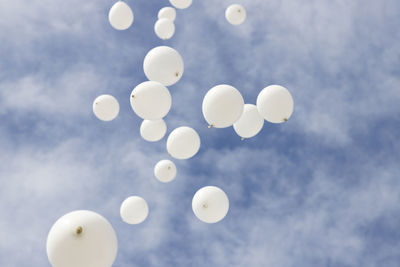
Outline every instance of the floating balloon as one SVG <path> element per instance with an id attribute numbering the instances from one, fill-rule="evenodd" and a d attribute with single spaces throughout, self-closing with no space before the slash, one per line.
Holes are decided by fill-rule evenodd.
<path id="1" fill-rule="evenodd" d="M 124 200 L 120 208 L 120 214 L 123 221 L 129 224 L 139 224 L 141 223 L 147 218 L 149 211 L 147 203 L 144 199 L 138 196 L 131 196 Z"/>
<path id="2" fill-rule="evenodd" d="M 109 21 L 112 27 L 118 30 L 125 30 L 129 28 L 133 22 L 134 18 L 134 17 L 133 13 L 131 9 L 126 3 L 122 1 L 118 1 L 118 2 L 114 4 L 111 8 L 109 12 Z"/>
<path id="3" fill-rule="evenodd" d="M 156 34 L 159 38 L 164 40 L 169 39 L 172 37 L 175 31 L 175 26 L 172 20 L 164 18 L 162 18 L 157 21 L 154 26 L 154 30 Z"/>
<path id="4" fill-rule="evenodd" d="M 285 87 L 277 85 L 272 85 L 263 89 L 259 94 L 257 98 L 257 108 L 261 116 L 266 120 L 272 123 L 281 123 L 287 121 L 293 113 L 294 104 L 293 99 L 289 91 Z"/>
<path id="5" fill-rule="evenodd" d="M 245 21 L 246 17 L 246 11 L 244 7 L 238 4 L 233 4 L 228 7 L 225 12 L 225 16 L 227 20 L 230 24 L 237 25 L 241 24 Z"/>
<path id="6" fill-rule="evenodd" d="M 47 252 L 48 258 L 52 266 L 57 267 L 111 267 L 116 257 L 118 247 L 116 234 L 110 223 L 102 216 L 94 212 L 86 210 L 79 210 L 68 213 L 57 220 L 49 232 L 47 239 Z"/>
<path id="7" fill-rule="evenodd" d="M 218 85 L 210 89 L 205 96 L 203 100 L 202 107 L 203 114 L 205 119 L 208 123 L 210 127 L 223 128 L 228 127 L 232 125 L 239 119 L 243 111 L 244 105 L 244 101 L 242 96 L 239 91 L 235 88 L 229 85 L 221 84 L 223 85 Z"/>
<path id="8" fill-rule="evenodd" d="M 119 104 L 115 97 L 105 94 L 106 95 L 101 95 L 96 98 L 93 103 L 93 111 L 96 117 L 101 120 L 106 121 L 110 121 L 116 118 L 119 113 Z"/>
<path id="9" fill-rule="evenodd" d="M 175 20 L 176 16 L 176 10 L 174 8 L 170 7 L 165 7 L 161 9 L 160 9 L 158 13 L 158 19 L 160 19 L 164 18 L 169 19 L 173 21 Z"/>
<path id="10" fill-rule="evenodd" d="M 200 138 L 196 131 L 189 127 L 179 127 L 173 130 L 168 137 L 167 142 L 167 150 L 170 155 L 175 158 L 180 159 L 187 159 L 193 157 L 198 151 L 200 147 Z"/>
<path id="11" fill-rule="evenodd" d="M 184 68 L 184 64 L 182 58 L 178 52 L 174 49 L 170 47 L 166 46 L 158 46 L 149 51 L 145 57 L 143 65 L 145 76 L 151 81 L 157 81 L 161 83 L 166 86 L 172 85 L 179 81 L 183 74 Z"/>
<path id="12" fill-rule="evenodd" d="M 217 187 L 213 186 L 207 186 L 198 190 L 195 194 L 192 200 L 192 208 L 195 215 L 198 219 L 204 222 L 209 223 L 215 223 L 221 221 L 226 215 L 229 209 L 229 200 L 227 196 L 224 191 Z"/>
<path id="13" fill-rule="evenodd" d="M 146 81 L 136 86 L 133 90 L 131 94 L 130 100 L 131 106 L 134 111 L 137 115 L 143 119 L 152 120 L 156 120 L 161 119 L 168 114 L 171 106 L 171 96 L 168 89 L 160 83 L 155 81 Z"/>
<path id="14" fill-rule="evenodd" d="M 179 9 L 183 9 L 187 8 L 192 4 L 192 0 L 170 0 L 170 3 L 175 7 Z"/>
<path id="15" fill-rule="evenodd" d="M 167 127 L 165 122 L 161 119 L 157 120 L 143 120 L 143 121 L 140 128 L 140 133 L 143 139 L 150 142 L 155 142 L 161 140 L 164 136 L 167 130 Z"/>
<path id="16" fill-rule="evenodd" d="M 176 177 L 177 171 L 175 164 L 172 161 L 168 160 L 161 160 L 155 165 L 154 172 L 156 178 L 160 181 L 166 183 L 171 181 Z"/>
<path id="17" fill-rule="evenodd" d="M 245 138 L 249 138 L 254 136 L 259 133 L 259 132 L 262 128 L 264 123 L 264 118 L 260 115 L 256 106 L 251 104 L 245 104 L 244 106 L 244 110 L 241 116 L 238 121 L 236 121 L 233 125 L 235 132 L 244 139 Z"/>

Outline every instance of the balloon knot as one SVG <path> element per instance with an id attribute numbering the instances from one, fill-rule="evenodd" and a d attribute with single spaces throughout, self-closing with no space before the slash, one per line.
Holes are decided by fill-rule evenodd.
<path id="1" fill-rule="evenodd" d="M 176 72 L 175 75 L 177 78 L 179 76 L 179 72 Z"/>
<path id="2" fill-rule="evenodd" d="M 203 204 L 203 208 L 208 208 L 208 205 L 207 204 Z"/>
<path id="3" fill-rule="evenodd" d="M 75 231 L 76 234 L 79 235 L 83 232 L 83 228 L 80 226 L 78 226 Z"/>
<path id="4" fill-rule="evenodd" d="M 289 120 L 286 118 L 284 118 L 283 121 L 285 121 L 285 122 Z"/>
<path id="5" fill-rule="evenodd" d="M 207 127 L 210 129 L 214 127 L 215 126 L 212 124 Z"/>
<path id="6" fill-rule="evenodd" d="M 134 98 L 136 97 L 132 94 L 132 96 L 130 97 Z"/>
<path id="7" fill-rule="evenodd" d="M 170 168 L 172 167 L 168 166 L 168 170 L 172 169 Z"/>

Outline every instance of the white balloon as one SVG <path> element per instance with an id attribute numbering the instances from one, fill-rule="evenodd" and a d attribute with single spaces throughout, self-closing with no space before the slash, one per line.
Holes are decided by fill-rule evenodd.
<path id="1" fill-rule="evenodd" d="M 173 22 L 176 18 L 176 10 L 172 7 L 163 7 L 165 8 L 161 8 L 158 13 L 158 19 L 166 18 L 172 20 Z"/>
<path id="2" fill-rule="evenodd" d="M 156 120 L 161 119 L 168 114 L 171 107 L 171 103 L 172 101 L 170 93 L 168 89 L 160 83 L 155 81 L 146 81 L 136 86 L 133 90 L 131 94 L 130 100 L 131 106 L 134 111 L 137 115 L 143 119 L 152 120 Z"/>
<path id="3" fill-rule="evenodd" d="M 246 12 L 245 8 L 241 5 L 237 4 L 233 4 L 228 7 L 225 12 L 225 16 L 227 20 L 230 24 L 237 25 L 241 24 L 245 21 L 246 17 Z"/>
<path id="4" fill-rule="evenodd" d="M 176 177 L 177 171 L 175 164 L 172 161 L 168 160 L 161 160 L 155 165 L 154 170 L 155 177 L 160 181 L 165 183 L 170 182 Z"/>
<path id="5" fill-rule="evenodd" d="M 118 30 L 125 30 L 129 28 L 133 22 L 134 18 L 134 17 L 133 13 L 131 9 L 126 3 L 122 1 L 118 1 L 118 2 L 114 4 L 111 8 L 109 12 L 109 21 L 112 27 Z"/>
<path id="6" fill-rule="evenodd" d="M 245 138 L 249 138 L 254 136 L 259 133 L 263 126 L 264 122 L 264 118 L 260 115 L 256 106 L 252 104 L 245 104 L 244 106 L 244 110 L 241 116 L 238 121 L 236 121 L 233 125 L 235 132 L 244 139 Z"/>
<path id="7" fill-rule="evenodd" d="M 120 110 L 119 104 L 116 98 L 110 95 L 104 94 L 106 95 L 101 95 L 96 98 L 93 103 L 93 111 L 96 117 L 101 120 L 106 121 L 110 121 L 116 118 L 119 113 L 119 108 Z"/>
<path id="8" fill-rule="evenodd" d="M 204 222 L 209 223 L 215 223 L 221 221 L 226 215 L 229 209 L 229 200 L 227 196 L 224 191 L 217 187 L 213 186 L 207 186 L 198 190 L 195 194 L 192 200 L 192 208 L 195 215 L 198 219 Z"/>
<path id="9" fill-rule="evenodd" d="M 143 120 L 143 121 L 140 128 L 140 133 L 143 139 L 150 142 L 155 142 L 161 140 L 164 136 L 167 130 L 167 127 L 165 122 L 161 119 L 157 120 Z"/>
<path id="10" fill-rule="evenodd" d="M 174 49 L 170 47 L 166 46 L 158 46 L 149 51 L 145 57 L 143 65 L 145 76 L 151 81 L 157 81 L 161 83 L 166 86 L 172 85 L 179 81 L 183 74 L 184 68 L 184 64 L 182 58 L 178 52 Z"/>
<path id="11" fill-rule="evenodd" d="M 154 26 L 154 30 L 156 34 L 159 38 L 164 40 L 169 39 L 174 35 L 175 30 L 175 26 L 172 20 L 164 18 L 162 18 L 157 21 Z"/>
<path id="12" fill-rule="evenodd" d="M 129 224 L 139 224 L 141 223 L 147 218 L 149 211 L 147 203 L 144 199 L 138 196 L 133 196 L 126 198 L 121 205 L 120 210 L 120 214 L 123 221 Z"/>
<path id="13" fill-rule="evenodd" d="M 215 86 L 208 91 L 203 100 L 202 107 L 203 114 L 205 119 L 211 127 L 222 128 L 228 127 L 232 125 L 239 119 L 243 111 L 244 105 L 244 101 L 242 96 L 239 91 L 235 88 L 229 85 L 222 84 Z"/>
<path id="14" fill-rule="evenodd" d="M 102 216 L 94 212 L 86 210 L 79 210 L 68 213 L 57 220 L 49 232 L 47 239 L 47 252 L 48 258 L 52 266 L 57 267 L 111 267 L 116 257 L 118 247 L 116 234 L 110 223 Z"/>
<path id="15" fill-rule="evenodd" d="M 294 106 L 294 102 L 292 97 L 289 91 L 285 87 L 278 85 L 270 85 L 262 90 L 259 94 L 257 98 L 257 108 L 261 116 L 266 120 L 272 123 L 281 123 L 287 121 L 293 113 Z"/>
<path id="16" fill-rule="evenodd" d="M 179 9 L 183 9 L 187 8 L 192 4 L 192 0 L 170 0 L 170 3 L 175 7 Z"/>
<path id="17" fill-rule="evenodd" d="M 167 150 L 170 155 L 175 158 L 180 159 L 187 159 L 193 157 L 198 151 L 200 147 L 200 138 L 196 131 L 190 127 L 182 126 L 184 127 L 179 127 L 173 130 L 168 137 L 167 142 Z"/>

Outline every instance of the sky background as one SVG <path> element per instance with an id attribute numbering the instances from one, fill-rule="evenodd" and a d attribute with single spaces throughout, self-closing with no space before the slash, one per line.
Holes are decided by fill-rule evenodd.
<path id="1" fill-rule="evenodd" d="M 0 267 L 50 266 L 46 254 L 46 237 L 53 223 L 64 214 L 74 210 L 87 209 L 100 213 L 110 221 L 117 233 L 120 246 L 114 267 L 173 266 L 329 267 L 362 266 L 400 267 L 400 142 L 400 2 L 396 0 L 278 0 L 228 1 L 194 0 L 190 8 L 177 11 L 176 32 L 172 39 L 163 42 L 155 36 L 153 27 L 159 9 L 170 4 L 165 0 L 127 0 L 135 15 L 134 24 L 127 31 L 116 31 L 108 23 L 108 11 L 114 2 L 102 0 L 18 0 L 0 2 Z M 160 45 L 169 45 L 181 53 L 185 66 L 183 77 L 177 84 L 169 87 L 172 97 L 172 108 L 165 119 L 169 132 L 180 126 L 191 126 L 200 134 L 202 145 L 198 155 L 188 160 L 174 160 L 179 171 L 176 179 L 169 184 L 158 183 L 153 174 L 153 167 L 160 160 L 169 158 L 165 148 L 167 136 L 156 144 L 141 140 L 139 129 L 141 121 L 130 108 L 129 98 L 131 90 L 146 79 L 142 66 L 145 54 L 152 48 Z M 263 130 L 255 137 L 242 142 L 232 128 L 209 130 L 201 112 L 202 99 L 210 88 L 223 82 L 240 89 L 246 103 L 255 103 L 260 90 L 271 84 L 282 84 L 292 93 L 295 104 L 294 113 L 287 123 L 277 125 L 265 122 Z M 209 185 L 218 186 L 226 192 L 230 201 L 230 211 L 223 221 L 211 225 L 200 222 L 191 211 L 191 200 L 197 189 Z M 119 210 L 121 202 L 130 195 L 140 195 L 148 201 L 150 212 L 145 222 L 139 225 L 129 225 L 121 221 Z M 102 94 L 113 94 L 120 102 L 120 114 L 113 122 L 101 122 L 92 113 L 93 99 Z M 234 3 L 241 3 L 247 9 L 247 20 L 240 26 L 229 25 L 224 16 L 225 8 Z"/>

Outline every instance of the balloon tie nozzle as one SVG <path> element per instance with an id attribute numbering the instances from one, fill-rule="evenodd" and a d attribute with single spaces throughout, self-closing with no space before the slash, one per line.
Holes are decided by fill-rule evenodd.
<path id="1" fill-rule="evenodd" d="M 177 78 L 179 76 L 179 72 L 176 72 L 175 75 Z"/>
<path id="2" fill-rule="evenodd" d="M 205 202 L 205 204 L 203 204 L 203 208 L 208 208 L 208 206 Z"/>
<path id="3" fill-rule="evenodd" d="M 283 119 L 284 123 L 285 122 L 289 120 L 286 118 Z"/>
<path id="4" fill-rule="evenodd" d="M 215 125 L 211 124 L 207 127 L 210 129 L 214 127 L 214 126 Z"/>
<path id="5" fill-rule="evenodd" d="M 171 168 L 171 166 L 168 166 L 168 170 L 172 169 Z"/>
<path id="6" fill-rule="evenodd" d="M 136 97 L 132 94 L 131 97 L 134 98 Z"/>
<path id="7" fill-rule="evenodd" d="M 84 229 L 80 226 L 78 226 L 75 231 L 76 235 L 78 235 L 82 234 L 83 230 Z"/>

